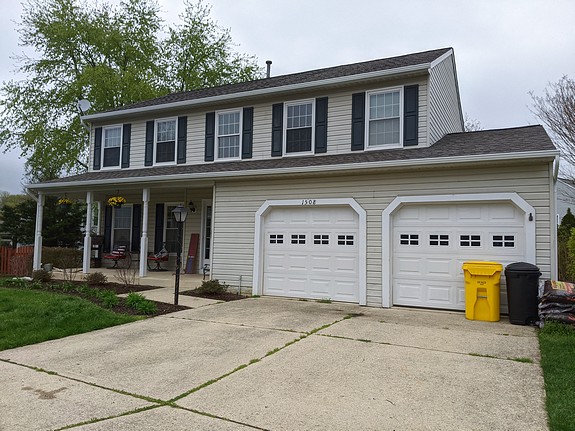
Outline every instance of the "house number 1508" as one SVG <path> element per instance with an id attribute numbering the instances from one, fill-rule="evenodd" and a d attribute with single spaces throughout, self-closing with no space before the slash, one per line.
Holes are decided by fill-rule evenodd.
<path id="1" fill-rule="evenodd" d="M 315 205 L 317 204 L 316 199 L 304 199 L 301 201 L 301 205 Z"/>

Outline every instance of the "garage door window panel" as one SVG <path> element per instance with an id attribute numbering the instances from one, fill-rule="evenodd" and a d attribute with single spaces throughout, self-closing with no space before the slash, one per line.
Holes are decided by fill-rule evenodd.
<path id="1" fill-rule="evenodd" d="M 460 246 L 463 247 L 481 247 L 481 235 L 472 234 L 468 234 L 466 235 L 460 235 Z"/>
<path id="2" fill-rule="evenodd" d="M 432 246 L 449 246 L 449 235 L 447 234 L 434 234 L 429 236 L 429 245 Z"/>
<path id="3" fill-rule="evenodd" d="M 291 237 L 291 244 L 302 244 L 300 245 L 306 244 L 306 235 L 304 234 L 292 234 Z"/>
<path id="4" fill-rule="evenodd" d="M 314 234 L 314 245 L 329 245 L 329 234 Z"/>
<path id="5" fill-rule="evenodd" d="M 400 245 L 404 245 L 417 246 L 419 245 L 419 234 L 400 234 Z"/>
<path id="6" fill-rule="evenodd" d="M 284 235 L 282 234 L 270 234 L 269 239 L 269 243 L 272 244 L 283 244 L 284 242 Z"/>
<path id="7" fill-rule="evenodd" d="M 502 235 L 493 235 L 492 244 L 494 248 L 515 248 L 515 235 L 506 235 L 500 234 Z"/>
<path id="8" fill-rule="evenodd" d="M 338 245 L 349 246 L 353 246 L 354 244 L 354 235 L 338 235 Z"/>

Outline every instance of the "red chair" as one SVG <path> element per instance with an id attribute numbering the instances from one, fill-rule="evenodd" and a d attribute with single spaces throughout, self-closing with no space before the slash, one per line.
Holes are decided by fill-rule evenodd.
<path id="1" fill-rule="evenodd" d="M 167 262 L 169 259 L 169 254 L 165 247 L 165 243 L 164 243 L 161 250 L 157 253 L 153 255 L 147 257 L 147 265 L 149 270 L 156 271 L 166 271 L 167 269 L 162 268 L 161 265 L 162 262 Z M 150 261 L 154 262 L 156 265 L 154 269 L 150 268 Z"/>
<path id="2" fill-rule="evenodd" d="M 128 254 L 127 247 L 125 246 L 117 246 L 110 254 L 102 256 L 104 257 L 102 258 L 113 260 L 115 264 L 110 268 L 118 268 L 118 263 L 122 260 L 128 258 Z"/>

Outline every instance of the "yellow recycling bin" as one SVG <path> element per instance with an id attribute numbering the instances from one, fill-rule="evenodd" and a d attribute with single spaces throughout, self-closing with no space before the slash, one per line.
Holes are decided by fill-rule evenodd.
<path id="1" fill-rule="evenodd" d="M 503 268 L 502 264 L 496 262 L 474 261 L 464 262 L 463 267 L 465 283 L 465 292 L 466 318 L 470 320 L 493 321 L 500 321 L 500 276 Z"/>

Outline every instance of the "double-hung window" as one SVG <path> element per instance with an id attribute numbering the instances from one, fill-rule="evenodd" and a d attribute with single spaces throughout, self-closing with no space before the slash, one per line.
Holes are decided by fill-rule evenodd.
<path id="1" fill-rule="evenodd" d="M 285 104 L 285 154 L 294 153 L 311 152 L 313 147 L 314 130 L 313 126 L 314 122 L 314 101 L 300 101 Z"/>
<path id="2" fill-rule="evenodd" d="M 240 159 L 241 137 L 241 110 L 236 110 L 234 111 L 230 111 L 218 112 L 216 117 L 217 149 L 217 159 Z"/>
<path id="3" fill-rule="evenodd" d="M 368 121 L 367 125 L 368 147 L 374 148 L 391 147 L 397 147 L 401 146 L 402 140 L 402 115 L 403 105 L 401 88 L 396 88 L 377 91 L 368 93 L 367 102 Z"/>
<path id="4" fill-rule="evenodd" d="M 164 163 L 175 162 L 175 155 L 177 130 L 177 119 L 171 119 L 157 120 L 156 123 L 155 139 L 156 137 L 155 148 L 155 159 L 156 163 Z"/>
<path id="5" fill-rule="evenodd" d="M 117 167 L 120 165 L 121 155 L 122 131 L 122 126 L 111 126 L 103 128 L 103 148 L 102 161 L 103 159 L 102 167 Z"/>

